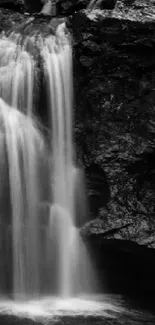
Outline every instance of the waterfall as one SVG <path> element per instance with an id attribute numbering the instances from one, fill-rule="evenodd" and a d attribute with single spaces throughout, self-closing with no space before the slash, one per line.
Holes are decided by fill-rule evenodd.
<path id="1" fill-rule="evenodd" d="M 26 51 L 26 47 L 28 46 L 28 42 L 29 38 L 28 37 L 23 41 L 21 35 L 12 33 L 9 38 L 3 37 L 0 41 L 0 96 L 10 105 L 19 109 L 23 111 L 27 109 L 26 114 L 30 115 L 32 114 L 33 96 L 33 90 L 34 72 L 35 66 L 33 58 L 31 54 Z"/>
<path id="2" fill-rule="evenodd" d="M 55 34 L 44 37 L 42 35 L 28 36 L 23 39 L 21 35 L 13 33 L 8 37 L 3 36 L 0 40 L 0 98 L 0 124 L 3 135 L 0 154 L 4 156 L 4 151 L 6 152 L 11 206 L 12 252 L 13 266 L 13 291 L 15 299 L 40 296 L 47 294 L 56 294 L 64 297 L 68 297 L 93 291 L 95 286 L 95 276 L 89 254 L 76 226 L 76 199 L 77 187 L 83 185 L 79 180 L 79 169 L 75 167 L 73 154 L 74 150 L 73 139 L 73 109 L 72 50 L 70 37 L 64 22 L 58 26 Z M 42 61 L 44 77 L 48 91 L 48 110 L 51 139 L 49 147 L 51 153 L 44 164 L 45 147 L 43 137 L 34 120 L 33 97 L 33 92 L 35 81 L 35 74 L 36 60 L 31 50 L 32 48 L 40 53 L 40 57 Z M 42 204 L 42 188 L 47 180 L 40 176 L 43 169 L 47 169 L 48 179 L 50 186 L 50 196 L 47 200 L 47 211 L 41 212 L 39 208 Z M 2 171 L 4 166 L 0 166 Z"/>
<path id="3" fill-rule="evenodd" d="M 60 249 L 59 258 L 59 289 L 62 294 L 70 294 L 71 273 L 70 275 L 71 267 L 70 252 L 71 230 L 73 226 L 72 217 L 73 219 L 74 209 L 73 167 L 72 128 L 72 113 L 71 109 L 72 105 L 72 100 L 71 59 L 71 48 L 65 36 L 61 31 L 63 25 L 58 26 L 57 37 L 50 37 L 45 40 L 45 45 L 42 52 L 45 64 L 45 70 L 49 83 L 50 88 L 49 99 L 51 110 L 52 141 L 53 163 L 53 206 L 51 210 L 51 218 L 57 217 L 57 223 Z"/>
<path id="4" fill-rule="evenodd" d="M 16 297 L 38 292 L 39 287 L 39 272 L 38 249 L 38 237 L 37 230 L 38 224 L 37 215 L 38 201 L 39 203 L 38 178 L 39 168 L 38 164 L 40 156 L 40 153 L 43 149 L 43 141 L 41 136 L 33 124 L 34 121 L 23 115 L 16 109 L 9 106 L 0 98 L 0 122 L 3 123 L 3 131 L 5 135 L 6 150 L 8 159 L 7 158 L 9 169 L 9 181 L 11 201 L 12 217 L 12 236 L 13 240 L 12 244 L 13 248 L 13 291 Z"/>

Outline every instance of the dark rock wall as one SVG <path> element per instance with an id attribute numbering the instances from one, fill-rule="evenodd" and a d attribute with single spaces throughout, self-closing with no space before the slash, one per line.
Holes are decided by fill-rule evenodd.
<path id="1" fill-rule="evenodd" d="M 73 34 L 75 95 L 75 127 L 76 143 L 80 152 L 87 176 L 88 192 L 89 197 L 94 206 L 94 198 L 97 203 L 95 211 L 90 205 L 92 215 L 98 218 L 82 228 L 82 234 L 88 237 L 88 241 L 94 254 L 103 290 L 108 290 L 138 294 L 144 297 L 155 292 L 154 272 L 155 268 L 155 261 L 154 251 L 145 247 L 155 247 L 155 166 L 154 162 L 155 152 L 155 61 L 154 57 L 155 43 L 155 2 L 141 1 L 118 1 L 115 10 L 109 11 L 80 12 L 73 15 L 68 24 Z M 142 246 L 136 245 L 136 242 Z"/>
<path id="2" fill-rule="evenodd" d="M 23 11 L 25 6 L 25 4 L 24 0 L 0 0 L 0 7 L 9 9 L 17 11 Z"/>
<path id="3" fill-rule="evenodd" d="M 134 225 L 124 232 L 116 236 L 123 236 L 127 239 L 132 238 L 130 233 L 134 233 L 134 240 L 139 241 L 139 231 L 143 226 L 144 230 L 143 236 L 145 240 L 149 233 L 154 233 L 155 206 L 155 167 L 154 163 L 155 155 L 155 54 L 155 6 L 140 6 L 143 8 L 124 6 L 119 0 L 114 11 L 95 11 L 90 13 L 82 12 L 74 14 L 70 19 L 68 24 L 73 34 L 74 64 L 75 92 L 75 126 L 76 142 L 82 153 L 82 158 L 86 169 L 95 163 L 104 173 L 108 187 L 103 186 L 98 194 L 106 197 L 108 188 L 110 192 L 108 204 L 103 198 L 99 215 L 104 229 L 132 221 Z M 148 245 L 154 245 L 154 240 L 150 238 Z"/>
<path id="4" fill-rule="evenodd" d="M 25 0 L 25 5 L 28 11 L 28 12 L 32 13 L 35 12 L 39 12 L 42 8 L 43 4 L 47 1 L 45 0 Z"/>

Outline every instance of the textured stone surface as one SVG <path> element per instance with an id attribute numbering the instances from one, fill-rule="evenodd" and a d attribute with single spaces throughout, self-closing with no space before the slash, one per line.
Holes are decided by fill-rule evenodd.
<path id="1" fill-rule="evenodd" d="M 114 228 L 118 225 L 126 224 L 131 221 L 132 225 L 119 231 L 112 236 L 121 239 L 130 239 L 150 247 L 155 247 L 155 168 L 155 59 L 154 55 L 155 49 L 155 2 L 141 1 L 128 1 L 126 7 L 122 1 L 118 1 L 115 10 L 111 11 L 105 10 L 95 10 L 91 12 L 80 12 L 73 15 L 67 23 L 73 34 L 75 93 L 75 113 L 76 119 L 75 123 L 76 141 L 86 170 L 95 164 L 103 171 L 111 194 L 108 201 L 100 206 L 99 220 L 94 222 L 99 224 L 95 231 L 102 232 L 110 227 Z M 102 197 L 107 195 L 107 189 L 103 187 Z M 94 232 L 93 222 L 88 231 Z M 88 173 L 88 182 L 92 176 Z"/>
<path id="2" fill-rule="evenodd" d="M 23 14 L 16 12 L 8 10 L 9 9 L 0 8 L 0 32 L 6 32 L 10 31 L 14 28 L 15 28 L 19 25 L 26 21 L 26 17 L 24 18 Z"/>
<path id="3" fill-rule="evenodd" d="M 59 12 L 67 15 L 69 14 L 73 14 L 73 12 L 83 9 L 90 8 L 97 8 L 111 10 L 115 7 L 117 0 L 59 0 L 57 1 L 58 5 L 58 10 Z"/>

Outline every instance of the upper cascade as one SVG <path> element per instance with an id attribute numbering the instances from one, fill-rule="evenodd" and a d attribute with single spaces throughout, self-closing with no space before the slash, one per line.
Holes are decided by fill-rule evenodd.
<path id="1" fill-rule="evenodd" d="M 44 36 L 36 31 L 33 32 L 32 35 L 26 35 L 22 36 L 19 32 L 13 32 L 8 36 L 2 34 L 0 41 L 0 97 L 4 99 L 9 105 L 15 107 L 24 113 L 28 115 L 33 115 L 34 99 L 34 91 L 36 86 L 37 80 L 38 58 L 43 59 L 45 52 L 45 48 L 48 47 L 50 51 L 57 53 L 66 45 L 69 39 L 69 35 L 66 28 L 65 23 L 59 24 L 56 30 L 55 35 Z"/>

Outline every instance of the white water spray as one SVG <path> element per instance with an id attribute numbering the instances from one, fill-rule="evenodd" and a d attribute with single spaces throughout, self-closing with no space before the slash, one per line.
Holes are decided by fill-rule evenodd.
<path id="1" fill-rule="evenodd" d="M 11 201 L 12 218 L 11 222 L 12 226 L 12 238 L 13 260 L 13 291 L 15 297 L 25 297 L 25 295 L 32 295 L 39 292 L 39 262 L 38 258 L 39 254 L 38 250 L 39 246 L 38 239 L 38 218 L 37 213 L 38 207 L 38 203 L 40 199 L 38 187 L 39 185 L 38 178 L 39 172 L 38 165 L 40 157 L 40 153 L 43 149 L 43 141 L 41 136 L 35 127 L 33 122 L 34 121 L 23 115 L 17 110 L 9 106 L 0 98 L 0 122 L 3 123 L 3 130 L 5 137 L 6 150 L 9 173 L 9 182 Z"/>
<path id="2" fill-rule="evenodd" d="M 28 38 L 22 43 L 22 38 L 20 34 L 11 34 L 9 38 L 3 37 L 0 41 L 0 96 L 10 105 L 17 108 L 21 111 L 31 116 L 32 112 L 33 100 L 33 92 L 34 72 L 35 66 L 34 61 L 31 54 L 26 51 L 27 42 Z M 25 112 L 25 108 L 27 111 Z"/>
<path id="3" fill-rule="evenodd" d="M 86 248 L 75 224 L 76 213 L 75 213 L 77 186 L 77 178 L 79 174 L 73 163 L 73 141 L 72 128 L 73 122 L 72 83 L 72 52 L 69 35 L 66 30 L 65 23 L 58 26 L 55 36 L 44 37 L 37 35 L 36 40 L 28 36 L 23 43 L 22 36 L 13 34 L 9 38 L 3 37 L 0 41 L 0 95 L 10 106 L 0 99 L 0 120 L 3 126 L 8 163 L 11 204 L 12 222 L 13 278 L 13 290 L 15 298 L 39 297 L 46 294 L 56 294 L 60 296 L 67 297 L 78 295 L 82 293 L 91 293 L 94 289 L 95 278 L 93 268 Z M 38 206 L 41 202 L 41 194 L 42 182 L 39 176 L 40 171 L 39 167 L 44 165 L 40 163 L 43 158 L 44 150 L 43 140 L 32 119 L 34 73 L 35 61 L 27 50 L 28 43 L 37 48 L 43 61 L 44 75 L 49 92 L 48 96 L 51 136 L 51 158 L 49 173 L 49 177 L 51 185 L 51 198 L 48 212 L 45 216 L 40 215 Z"/>

